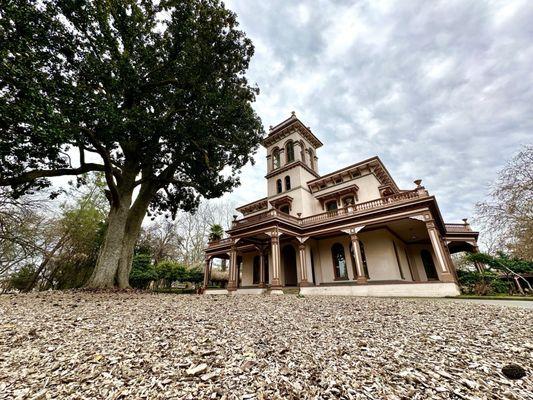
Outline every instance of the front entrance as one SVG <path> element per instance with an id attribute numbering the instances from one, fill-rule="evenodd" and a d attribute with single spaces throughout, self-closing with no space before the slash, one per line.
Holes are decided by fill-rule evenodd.
<path id="1" fill-rule="evenodd" d="M 282 251 L 282 259 L 284 271 L 285 286 L 297 286 L 297 276 L 296 255 L 296 251 L 292 245 L 286 245 Z"/>

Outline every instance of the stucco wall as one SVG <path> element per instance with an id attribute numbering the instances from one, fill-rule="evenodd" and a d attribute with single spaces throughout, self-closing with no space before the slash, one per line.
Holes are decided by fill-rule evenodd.
<path id="1" fill-rule="evenodd" d="M 367 232 L 361 232 L 359 235 L 360 240 L 364 243 L 364 247 L 370 280 L 402 280 L 394 252 L 393 241 L 393 237 L 386 229 L 380 229 Z"/>
<path id="2" fill-rule="evenodd" d="M 343 245 L 348 275 L 348 280 L 354 280 L 353 267 L 349 251 L 350 238 L 346 235 L 339 237 L 324 239 L 317 242 L 318 257 L 320 261 L 319 264 L 321 278 L 319 283 L 332 282 L 338 282 L 335 279 L 331 247 L 337 242 Z"/>
<path id="3" fill-rule="evenodd" d="M 324 295 L 347 296 L 364 296 L 387 297 L 439 297 L 456 296 L 461 293 L 458 287 L 455 283 L 433 282 L 428 283 L 394 284 L 371 285 L 335 286 L 306 287 L 300 289 L 300 293 L 304 295 Z"/>

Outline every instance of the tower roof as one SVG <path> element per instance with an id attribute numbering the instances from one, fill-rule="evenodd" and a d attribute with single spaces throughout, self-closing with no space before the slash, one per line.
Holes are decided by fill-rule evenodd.
<path id="1" fill-rule="evenodd" d="M 312 132 L 309 127 L 307 127 L 296 117 L 295 112 L 292 112 L 290 117 L 282 122 L 275 126 L 270 128 L 268 136 L 261 142 L 264 147 L 268 147 L 271 145 L 287 136 L 292 132 L 296 130 L 316 148 L 314 149 L 321 147 L 323 144 Z"/>

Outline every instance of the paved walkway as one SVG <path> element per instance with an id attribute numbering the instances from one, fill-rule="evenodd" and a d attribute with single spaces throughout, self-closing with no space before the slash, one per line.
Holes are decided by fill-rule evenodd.
<path id="1" fill-rule="evenodd" d="M 509 300 L 480 299 L 442 299 L 443 301 L 462 302 L 466 302 L 482 304 L 495 305 L 511 307 L 515 307 L 529 309 L 533 309 L 533 301 Z"/>

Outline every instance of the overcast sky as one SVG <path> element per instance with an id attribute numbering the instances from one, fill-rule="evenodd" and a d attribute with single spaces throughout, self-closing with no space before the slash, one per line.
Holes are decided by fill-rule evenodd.
<path id="1" fill-rule="evenodd" d="M 226 5 L 236 12 L 242 28 L 253 41 L 256 51 L 248 76 L 262 90 L 255 107 L 266 129 L 288 117 L 293 110 L 324 144 L 318 151 L 320 173 L 324 174 L 375 155 L 380 157 L 401 188 L 414 189 L 413 179 L 420 178 L 430 193 L 436 195 L 444 218 L 449 222 L 473 215 L 474 204 L 485 197 L 488 183 L 493 180 L 497 172 L 525 143 L 533 143 L 533 1 L 417 1 L 279 0 L 228 0 Z M 256 155 L 257 165 L 243 168 L 242 186 L 226 197 L 242 204 L 266 196 L 266 152 L 262 147 Z"/>

